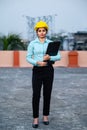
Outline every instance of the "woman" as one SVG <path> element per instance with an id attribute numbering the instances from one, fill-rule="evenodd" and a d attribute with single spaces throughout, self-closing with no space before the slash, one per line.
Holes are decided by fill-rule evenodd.
<path id="1" fill-rule="evenodd" d="M 34 118 L 32 126 L 33 128 L 37 128 L 39 124 L 39 106 L 40 98 L 41 88 L 43 84 L 43 123 L 46 125 L 50 124 L 49 123 L 48 114 L 49 116 L 50 107 L 50 103 L 52 88 L 53 81 L 54 75 L 54 69 L 52 65 L 53 64 L 49 64 L 46 62 L 44 62 L 48 60 L 51 61 L 55 61 L 60 60 L 60 56 L 59 52 L 56 56 L 50 56 L 47 54 L 46 53 L 45 55 L 48 44 L 52 41 L 48 39 L 47 40 L 46 35 L 48 31 L 48 27 L 47 23 L 43 21 L 38 21 L 40 22 L 37 22 L 34 29 L 35 29 L 37 36 L 37 38 L 33 41 L 31 41 L 28 47 L 27 54 L 27 61 L 33 65 L 32 80 L 32 88 L 33 92 L 32 101 L 33 117 Z"/>

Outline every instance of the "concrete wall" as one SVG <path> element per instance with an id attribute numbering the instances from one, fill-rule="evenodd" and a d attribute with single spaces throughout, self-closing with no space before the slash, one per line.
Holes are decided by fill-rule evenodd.
<path id="1" fill-rule="evenodd" d="M 19 61 L 17 65 L 14 65 L 15 58 L 14 57 L 14 51 L 0 51 L 0 67 L 31 67 L 33 66 L 29 63 L 27 63 L 26 58 L 26 53 L 28 52 L 24 51 L 19 51 Z M 59 66 L 64 67 L 68 67 L 69 61 L 69 55 L 68 57 L 69 51 L 60 51 L 62 59 L 59 61 L 55 62 L 54 66 L 56 67 Z M 87 51 L 78 51 L 78 63 L 79 67 L 87 67 Z"/>
<path id="2" fill-rule="evenodd" d="M 12 67 L 13 65 L 13 51 L 0 51 L 0 67 Z"/>
<path id="3" fill-rule="evenodd" d="M 87 51 L 78 51 L 78 62 L 79 66 L 83 67 L 87 67 Z"/>

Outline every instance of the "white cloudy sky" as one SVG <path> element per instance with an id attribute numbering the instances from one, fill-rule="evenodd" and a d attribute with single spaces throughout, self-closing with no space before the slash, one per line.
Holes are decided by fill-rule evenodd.
<path id="1" fill-rule="evenodd" d="M 70 32 L 82 30 L 87 30 L 87 0 L 0 0 L 0 33 L 5 34 L 7 34 L 12 32 L 17 33 L 21 33 L 21 35 L 25 38 L 27 38 L 27 22 L 25 17 L 22 16 L 29 16 L 34 17 L 46 15 L 50 15 L 57 14 L 55 23 L 56 29 L 56 31 L 64 30 Z"/>

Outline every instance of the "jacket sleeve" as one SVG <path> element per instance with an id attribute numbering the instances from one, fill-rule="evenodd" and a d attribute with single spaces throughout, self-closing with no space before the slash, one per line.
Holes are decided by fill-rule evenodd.
<path id="1" fill-rule="evenodd" d="M 38 61 L 34 60 L 33 56 L 34 56 L 33 48 L 33 44 L 31 42 L 28 46 L 26 59 L 27 61 L 28 62 L 33 65 L 36 65 L 38 63 L 36 62 Z"/>
<path id="2" fill-rule="evenodd" d="M 56 61 L 61 60 L 61 56 L 59 51 L 56 56 L 50 56 L 50 61 Z"/>

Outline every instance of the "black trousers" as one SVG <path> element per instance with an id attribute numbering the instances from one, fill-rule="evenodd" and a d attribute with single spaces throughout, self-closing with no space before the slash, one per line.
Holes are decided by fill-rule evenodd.
<path id="1" fill-rule="evenodd" d="M 33 90 L 32 101 L 33 117 L 35 118 L 39 117 L 39 105 L 40 101 L 41 91 L 42 85 L 43 87 L 43 115 L 49 115 L 50 107 L 50 103 L 51 97 L 52 87 L 54 75 L 54 69 L 52 65 L 48 66 L 42 67 L 33 67 L 32 80 L 32 88 Z"/>

